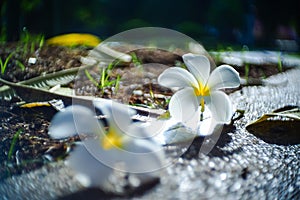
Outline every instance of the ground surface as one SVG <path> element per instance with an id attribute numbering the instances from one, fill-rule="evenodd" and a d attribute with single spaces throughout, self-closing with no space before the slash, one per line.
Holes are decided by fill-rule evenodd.
<path id="1" fill-rule="evenodd" d="M 39 168 L 53 159 L 63 156 L 66 149 L 66 145 L 50 139 L 47 133 L 47 128 L 55 110 L 39 108 L 35 109 L 21 109 L 15 104 L 21 100 L 16 97 L 8 101 L 0 100 L 0 132 L 1 144 L 0 149 L 3 153 L 0 158 L 1 168 L 0 181 L 15 174 L 19 174 Z M 36 49 L 34 52 L 25 54 L 21 53 L 23 49 L 19 50 L 20 47 L 16 44 L 10 44 L 5 46 L 1 46 L 0 51 L 1 59 L 4 61 L 11 52 L 15 52 L 8 63 L 5 73 L 1 77 L 4 79 L 15 82 L 21 81 L 39 76 L 45 73 L 49 73 L 80 66 L 80 57 L 87 54 L 87 48 L 69 48 L 49 46 L 41 49 Z M 19 134 L 11 153 L 9 153 L 14 135 L 19 132 Z M 16 63 L 17 60 L 24 64 L 26 67 L 23 71 Z M 38 58 L 35 64 L 28 63 L 29 58 Z"/>
<path id="2" fill-rule="evenodd" d="M 217 147 L 208 155 L 200 155 L 191 160 L 179 160 L 172 166 L 163 172 L 161 183 L 142 197 L 145 199 L 167 197 L 195 199 L 200 196 L 204 198 L 217 197 L 235 197 L 252 198 L 251 193 L 261 197 L 277 197 L 287 199 L 295 199 L 300 196 L 299 191 L 300 184 L 299 159 L 299 145 L 283 146 L 266 143 L 245 131 L 245 124 L 267 111 L 291 104 L 299 106 L 299 91 L 296 87 L 299 83 L 294 76 L 295 80 L 281 90 L 273 87 L 246 87 L 238 91 L 227 91 L 228 94 L 234 92 L 231 97 L 240 109 L 246 110 L 245 118 L 238 121 L 234 129 L 230 129 L 223 136 L 223 144 Z M 36 187 L 41 189 L 31 199 L 45 198 L 50 199 L 81 190 L 82 186 L 71 178 L 72 175 L 60 161 L 66 157 L 78 138 L 62 141 L 51 140 L 47 134 L 49 123 L 56 111 L 50 107 L 21 108 L 16 104 L 21 100 L 15 96 L 12 100 L 0 100 L 0 151 L 3 152 L 0 157 L 0 193 L 11 199 L 14 192 L 20 192 L 21 197 Z M 158 85 L 156 79 L 164 68 L 156 65 L 148 65 L 142 69 L 137 67 L 137 62 L 129 65 L 121 65 L 114 68 L 111 78 L 113 80 L 119 75 L 123 78 L 118 92 L 114 94 L 109 86 L 105 91 L 91 83 L 88 78 L 81 82 L 71 82 L 68 86 L 76 89 L 77 94 L 86 95 L 93 95 L 108 98 L 115 98 L 121 102 L 157 108 L 166 108 L 167 99 L 172 95 L 171 91 Z M 35 77 L 43 74 L 80 66 L 80 56 L 87 56 L 87 48 L 70 48 L 46 46 L 24 56 L 17 51 L 2 78 L 15 82 Z M 249 69 L 249 78 L 264 78 L 279 73 L 279 67 L 270 65 L 262 67 L 252 65 Z M 9 45 L 0 47 L 0 54 L 2 59 L 6 58 L 11 51 L 15 51 L 16 45 Z M 48 192 L 36 185 L 34 181 L 39 176 L 47 184 L 51 184 Z M 95 79 L 99 78 L 99 70 L 89 70 Z M 37 57 L 37 64 L 28 64 L 29 57 Z M 27 67 L 22 71 L 16 64 L 17 59 Z M 242 77 L 245 73 L 245 67 L 236 67 Z M 32 186 L 24 186 L 27 192 L 19 188 L 22 184 L 26 184 L 28 180 Z M 55 173 L 64 174 L 56 180 L 52 179 Z M 65 193 L 61 192 L 70 184 L 72 185 Z M 65 185 L 56 181 L 66 180 Z M 290 74 L 299 74 L 299 70 Z M 143 65 L 147 62 L 141 58 Z"/>

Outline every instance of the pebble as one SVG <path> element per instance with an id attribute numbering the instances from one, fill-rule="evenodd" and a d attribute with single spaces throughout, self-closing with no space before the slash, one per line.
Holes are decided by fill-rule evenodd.
<path id="1" fill-rule="evenodd" d="M 32 64 L 32 65 L 36 64 L 37 59 L 34 57 L 30 57 L 28 60 L 28 64 Z"/>

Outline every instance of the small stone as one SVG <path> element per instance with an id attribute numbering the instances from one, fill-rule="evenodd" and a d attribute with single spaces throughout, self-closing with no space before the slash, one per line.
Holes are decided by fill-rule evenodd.
<path id="1" fill-rule="evenodd" d="M 215 163 L 213 162 L 209 162 L 208 165 L 210 168 L 215 168 Z"/>
<path id="2" fill-rule="evenodd" d="M 134 90 L 133 93 L 133 95 L 142 96 L 143 95 L 143 91 L 141 90 Z"/>
<path id="3" fill-rule="evenodd" d="M 227 174 L 225 173 L 221 173 L 220 175 L 220 179 L 223 181 L 227 178 Z"/>
<path id="4" fill-rule="evenodd" d="M 30 57 L 28 60 L 28 64 L 34 64 L 32 65 L 36 64 L 37 59 L 33 57 Z"/>
<path id="5" fill-rule="evenodd" d="M 130 175 L 128 179 L 128 180 L 131 186 L 132 185 L 134 187 L 139 187 L 141 183 L 141 182 L 136 176 L 132 175 Z"/>

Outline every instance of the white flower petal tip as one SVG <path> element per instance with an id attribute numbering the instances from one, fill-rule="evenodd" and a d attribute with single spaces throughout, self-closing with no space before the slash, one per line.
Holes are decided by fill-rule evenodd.
<path id="1" fill-rule="evenodd" d="M 102 161 L 96 158 L 91 152 L 84 144 L 78 144 L 67 159 L 66 161 L 66 165 L 70 167 L 74 170 L 75 174 L 75 176 L 77 179 L 83 186 L 88 187 L 102 187 L 104 183 L 108 180 L 109 174 L 111 174 L 113 170 L 112 168 L 108 167 L 101 162 Z M 96 140 L 91 140 L 87 142 L 93 146 L 98 145 L 99 142 Z M 99 150 L 97 149 L 91 149 L 97 151 Z"/>
<path id="2" fill-rule="evenodd" d="M 226 124 L 230 122 L 233 114 L 234 113 L 233 108 L 231 101 L 227 95 L 223 92 L 219 91 L 214 91 L 211 95 L 211 102 L 209 106 L 212 116 L 216 121 L 217 123 L 221 123 Z"/>
<path id="3" fill-rule="evenodd" d="M 239 73 L 232 67 L 228 65 L 222 65 L 218 67 L 217 67 L 211 74 L 207 83 L 211 90 L 216 90 L 224 88 L 235 88 L 239 86 L 240 86 L 240 80 Z"/>
<path id="4" fill-rule="evenodd" d="M 172 97 L 169 104 L 169 110 L 171 117 L 178 121 L 183 122 L 190 120 L 193 117 L 195 112 L 197 111 L 199 106 L 198 101 L 194 93 L 192 88 L 188 87 L 188 88 L 183 89 L 175 93 Z"/>
<path id="5" fill-rule="evenodd" d="M 197 133 L 200 136 L 205 136 L 203 137 L 207 136 L 212 135 L 215 131 L 218 125 L 222 125 L 221 124 L 217 122 L 211 117 L 209 118 L 204 120 L 200 122 L 198 126 Z"/>
<path id="6" fill-rule="evenodd" d="M 160 170 L 165 166 L 165 157 L 164 150 L 161 145 L 156 144 L 154 141 L 144 140 L 135 140 L 125 148 L 125 152 L 123 152 L 123 158 L 126 158 L 126 171 L 130 173 L 144 174 L 148 174 L 153 176 L 157 176 L 158 175 Z M 132 160 L 136 160 L 133 163 Z"/>
<path id="7" fill-rule="evenodd" d="M 184 69 L 179 67 L 173 67 L 166 69 L 158 78 L 158 83 L 163 86 L 165 87 L 169 87 L 173 88 L 174 87 L 178 87 L 182 88 L 183 87 L 187 87 L 191 86 L 191 83 L 196 84 L 197 84 L 197 81 L 191 73 Z"/>
<path id="8" fill-rule="evenodd" d="M 173 145 L 180 144 L 188 142 L 192 142 L 194 138 L 195 138 L 197 133 L 193 130 L 181 123 L 178 123 L 172 126 L 167 130 L 163 133 L 165 146 L 166 145 Z"/>
<path id="9" fill-rule="evenodd" d="M 188 53 L 182 56 L 185 64 L 190 72 L 191 72 L 198 82 L 200 82 L 205 83 L 207 80 L 209 76 L 210 70 L 210 64 L 209 59 L 205 56 Z"/>
<path id="10" fill-rule="evenodd" d="M 93 112 L 87 108 L 82 106 L 76 105 L 75 106 L 71 106 L 67 107 L 64 111 L 58 112 L 53 118 L 49 127 L 49 131 L 48 133 L 51 137 L 56 139 L 60 139 L 73 136 L 79 133 L 85 133 L 92 134 L 97 133 L 97 128 L 98 130 L 100 125 L 98 122 L 94 117 Z"/>

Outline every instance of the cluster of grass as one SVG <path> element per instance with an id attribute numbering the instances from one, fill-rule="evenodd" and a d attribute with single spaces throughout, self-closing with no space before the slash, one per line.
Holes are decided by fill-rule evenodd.
<path id="1" fill-rule="evenodd" d="M 152 89 L 152 84 L 149 84 L 149 91 L 150 97 L 148 107 L 153 108 L 157 108 L 166 109 L 170 101 L 170 98 L 164 98 L 164 100 L 156 98 L 154 94 L 153 87 Z"/>
<path id="2" fill-rule="evenodd" d="M 113 62 L 109 64 L 106 68 L 101 68 L 101 73 L 99 81 L 98 81 L 93 77 L 92 76 L 86 68 L 85 73 L 85 74 L 90 81 L 98 88 L 100 89 L 102 94 L 104 94 L 106 88 L 113 88 L 112 92 L 117 92 L 119 87 L 121 76 L 119 75 L 116 76 L 116 78 L 113 78 L 112 74 L 112 70 L 119 62 L 118 60 L 117 62 Z"/>
<path id="3" fill-rule="evenodd" d="M 25 56 L 29 54 L 34 54 L 35 52 L 43 47 L 45 43 L 45 38 L 43 34 L 32 34 L 25 28 L 23 28 L 23 30 L 20 36 L 20 39 L 18 43 L 19 44 L 16 49 L 16 51 L 20 52 Z"/>
<path id="4" fill-rule="evenodd" d="M 132 63 L 133 63 L 135 67 L 142 69 L 142 62 L 140 61 L 135 53 L 132 53 L 130 54 L 132 58 Z"/>
<path id="5" fill-rule="evenodd" d="M 115 76 L 112 75 L 112 71 L 114 67 L 120 64 L 121 62 L 120 60 L 116 60 L 112 62 L 111 62 L 107 67 L 101 68 L 101 73 L 99 81 L 98 81 L 93 77 L 92 76 L 86 68 L 85 73 L 85 74 L 88 79 L 98 88 L 101 90 L 101 91 L 103 95 L 106 88 L 110 88 L 114 90 L 111 91 L 115 93 L 118 91 L 121 78 L 121 77 L 119 74 Z M 135 53 L 131 53 L 132 61 L 135 67 L 142 69 L 142 63 L 138 58 Z"/>
<path id="6" fill-rule="evenodd" d="M 110 63 L 107 67 L 101 68 L 101 72 L 99 80 L 96 80 L 86 68 L 84 72 L 86 76 L 93 85 L 94 85 L 101 91 L 102 95 L 103 95 L 106 89 L 110 89 L 115 95 L 117 93 L 119 88 L 121 77 L 118 73 L 117 75 L 112 73 L 114 67 L 115 67 L 121 63 L 121 61 L 119 60 L 115 60 L 114 62 Z M 169 103 L 169 98 L 164 101 L 161 100 L 156 98 L 155 93 L 152 87 L 152 84 L 149 84 L 149 93 L 150 97 L 148 98 L 147 99 L 147 107 L 154 108 L 166 108 L 168 103 Z M 139 59 L 135 53 L 131 53 L 132 61 L 131 61 L 134 67 L 138 68 L 139 70 L 143 70 L 143 66 L 141 61 Z M 140 104 L 135 104 L 135 106 L 145 106 Z"/>
<path id="7" fill-rule="evenodd" d="M 13 52 L 9 54 L 5 60 L 2 60 L 2 58 L 0 58 L 0 67 L 1 75 L 4 75 L 6 70 L 9 63 L 9 62 L 13 56 L 14 54 L 14 52 Z M 23 72 L 25 69 L 25 67 L 23 63 L 18 60 L 15 60 L 15 62 L 16 66 L 18 66 Z"/>
<path id="8" fill-rule="evenodd" d="M 28 33 L 30 32 L 25 28 L 24 27 L 22 34 L 20 35 L 20 39 L 17 43 L 17 45 L 14 51 L 9 54 L 4 60 L 0 57 L 0 71 L 1 75 L 4 75 L 6 71 L 9 64 L 14 65 L 18 67 L 23 71 L 25 70 L 25 65 L 19 60 L 25 60 L 26 57 L 33 54 L 38 50 L 42 48 L 44 44 L 44 35 L 40 34 L 36 35 Z"/>

